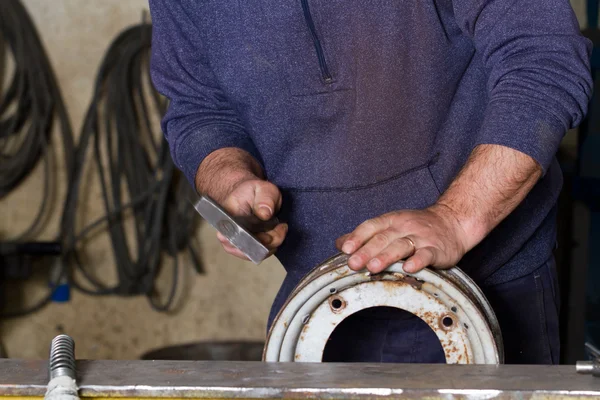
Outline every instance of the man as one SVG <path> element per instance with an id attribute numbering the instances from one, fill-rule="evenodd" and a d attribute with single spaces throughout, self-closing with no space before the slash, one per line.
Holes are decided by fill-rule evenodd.
<path id="1" fill-rule="evenodd" d="M 335 246 L 350 255 L 349 267 L 379 272 L 395 261 L 406 258 L 405 270 L 416 271 L 426 267 L 447 268 L 457 264 L 481 285 L 497 313 L 503 332 L 507 363 L 556 363 L 558 359 L 558 300 L 552 251 L 555 245 L 556 202 L 563 178 L 554 156 L 564 133 L 583 119 L 591 89 L 588 42 L 579 35 L 577 22 L 567 0 L 359 0 L 230 1 L 150 0 L 154 28 L 152 70 L 154 85 L 172 101 L 162 124 L 175 161 L 199 192 L 207 193 L 236 215 L 253 213 L 266 220 L 277 213 L 283 223 L 260 237 L 285 266 L 288 273 L 271 311 L 270 322 L 296 283 L 313 267 L 337 252 Z M 331 361 L 444 362 L 434 335 L 418 318 L 384 310 L 366 311 L 332 339 Z M 243 256 L 220 236 L 226 252 Z"/>

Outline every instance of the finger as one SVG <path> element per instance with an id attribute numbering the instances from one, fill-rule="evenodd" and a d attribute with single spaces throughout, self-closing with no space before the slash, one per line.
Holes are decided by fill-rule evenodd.
<path id="1" fill-rule="evenodd" d="M 436 249 L 432 247 L 426 247 L 417 249 L 414 255 L 412 256 L 404 263 L 403 268 L 406 272 L 411 273 L 415 273 L 423 269 L 428 266 L 435 264 L 436 256 Z"/>
<path id="2" fill-rule="evenodd" d="M 225 243 L 221 243 L 222 246 L 225 252 L 238 258 L 245 260 L 249 260 L 247 256 L 237 248 L 229 243 L 229 242 Z"/>
<path id="3" fill-rule="evenodd" d="M 352 255 L 348 261 L 348 266 L 354 270 L 359 270 L 365 267 L 369 261 L 373 259 L 383 250 L 387 247 L 396 239 L 397 233 L 390 230 L 385 230 L 385 231 L 376 233 L 359 249 Z"/>
<path id="4" fill-rule="evenodd" d="M 229 243 L 229 242 L 225 237 L 225 236 L 218 231 L 217 230 L 217 235 L 216 235 L 218 240 L 222 243 Z"/>
<path id="5" fill-rule="evenodd" d="M 377 233 L 388 228 L 389 224 L 385 218 L 380 217 L 368 220 L 359 225 L 349 236 L 342 245 L 342 251 L 347 254 L 352 254 L 358 249 L 362 247 L 363 244 Z"/>
<path id="6" fill-rule="evenodd" d="M 253 213 L 252 204 L 254 197 L 253 190 L 245 189 L 247 190 L 242 190 L 239 188 L 232 193 L 223 201 L 222 207 L 231 214 L 235 216 L 245 216 L 249 215 Z"/>
<path id="7" fill-rule="evenodd" d="M 273 239 L 271 243 L 270 243 L 268 247 L 271 248 L 276 248 L 280 246 L 283 242 L 288 232 L 288 225 L 284 223 L 277 225 L 273 230 L 269 232 Z"/>
<path id="8" fill-rule="evenodd" d="M 259 240 L 264 245 L 270 250 L 269 255 L 272 255 L 277 248 L 281 245 L 287 234 L 288 225 L 284 223 L 277 225 L 272 231 L 260 233 L 256 235 Z M 247 260 L 248 258 L 238 249 L 234 246 L 219 232 L 217 232 L 217 237 L 225 251 L 228 253 Z"/>
<path id="9" fill-rule="evenodd" d="M 368 270 L 373 273 L 378 273 L 384 270 L 397 261 L 403 259 L 412 255 L 415 250 L 412 243 L 408 241 L 405 237 L 395 239 L 384 249 L 377 255 L 367 263 Z"/>
<path id="10" fill-rule="evenodd" d="M 248 261 L 248 257 L 236 247 L 231 244 L 223 235 L 218 232 L 217 233 L 217 238 L 221 244 L 224 250 L 229 254 Z"/>
<path id="11" fill-rule="evenodd" d="M 282 243 L 286 237 L 288 228 L 287 224 L 278 224 L 274 229 L 270 231 L 257 234 L 257 238 L 269 249 L 275 249 L 279 247 Z"/>
<path id="12" fill-rule="evenodd" d="M 336 239 L 335 245 L 337 249 L 341 251 L 343 245 L 346 240 L 350 235 L 351 234 L 346 234 Z"/>
<path id="13" fill-rule="evenodd" d="M 237 249 L 237 247 L 233 245 L 230 241 L 224 238 L 219 240 L 222 246 L 226 249 L 230 250 Z M 242 254 L 244 253 L 239 252 Z"/>
<path id="14" fill-rule="evenodd" d="M 253 210 L 256 215 L 263 220 L 267 220 L 273 217 L 275 213 L 279 208 L 281 204 L 281 194 L 278 188 L 274 185 L 268 182 L 260 182 L 255 187 L 255 194 L 253 204 Z"/>
<path id="15" fill-rule="evenodd" d="M 230 242 L 224 236 L 218 232 L 217 233 L 217 238 L 221 244 L 225 247 L 226 246 L 232 246 Z"/>
<path id="16" fill-rule="evenodd" d="M 224 245 L 223 249 L 224 247 L 225 252 L 240 259 L 247 261 L 250 261 L 249 258 L 238 249 L 232 246 L 226 248 Z"/>

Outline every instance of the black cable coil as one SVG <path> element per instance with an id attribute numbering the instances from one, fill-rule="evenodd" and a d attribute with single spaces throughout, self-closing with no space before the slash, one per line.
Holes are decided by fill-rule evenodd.
<path id="1" fill-rule="evenodd" d="M 84 121 L 75 160 L 75 176 L 71 183 L 63 215 L 69 226 L 63 239 L 70 250 L 68 256 L 88 283 L 83 285 L 72 278 L 71 283 L 77 288 L 88 294 L 101 295 L 114 294 L 126 296 L 143 294 L 148 296 L 151 306 L 158 311 L 168 311 L 171 307 L 177 290 L 178 252 L 187 248 L 198 273 L 201 269 L 199 260 L 189 239 L 193 237 L 197 216 L 188 199 L 189 184 L 174 167 L 166 141 L 153 127 L 152 116 L 165 111 L 166 103 L 152 86 L 149 74 L 149 53 L 151 41 L 151 24 L 143 23 L 125 30 L 113 41 L 103 59 L 97 75 L 93 96 Z M 102 224 L 107 225 L 119 282 L 111 288 L 102 283 L 86 268 L 76 247 L 82 239 Z M 87 156 L 91 149 L 99 176 L 106 215 L 77 233 L 75 229 L 79 194 L 87 185 L 82 176 Z M 155 280 L 165 254 L 172 258 L 172 286 L 166 300 L 160 305 L 155 287 Z M 135 229 L 132 248 L 128 245 L 124 213 L 130 209 Z M 123 191 L 127 192 L 127 203 Z"/>
<path id="2" fill-rule="evenodd" d="M 44 178 L 40 205 L 30 226 L 14 240 L 30 239 L 36 236 L 43 228 L 52 210 L 51 201 L 54 197 L 57 174 L 53 171 L 51 140 L 51 135 L 55 119 L 59 122 L 67 180 L 71 178 L 72 174 L 74 149 L 72 130 L 62 96 L 53 71 L 33 22 L 19 0 L 2 0 L 0 4 L 0 199 L 4 197 L 19 185 L 30 174 L 42 157 L 44 161 Z M 2 87 L 5 75 L 9 72 L 12 55 L 12 76 L 6 88 Z"/>
<path id="3" fill-rule="evenodd" d="M 39 195 L 40 205 L 34 215 L 32 223 L 20 234 L 2 243 L 4 247 L 19 246 L 20 242 L 36 238 L 46 226 L 49 217 L 56 209 L 55 204 L 57 177 L 60 176 L 53 161 L 58 144 L 51 136 L 56 120 L 60 123 L 58 133 L 62 143 L 62 154 L 66 181 L 73 179 L 74 156 L 75 152 L 72 128 L 62 96 L 55 75 L 33 22 L 20 0 L 1 0 L 0 5 L 0 199 L 5 197 L 22 183 L 42 159 L 44 163 L 42 191 Z M 52 291 L 43 299 L 27 309 L 3 312 L 0 316 L 6 318 L 23 316 L 40 309 L 51 301 Z M 62 218 L 56 240 L 64 237 L 67 227 L 66 221 Z M 64 275 L 64 265 L 58 275 Z M 12 69 L 12 76 L 8 76 Z"/>
<path id="4" fill-rule="evenodd" d="M 32 225 L 15 240 L 32 237 L 41 230 L 51 208 L 49 202 L 57 180 L 51 170 L 52 162 L 49 143 L 54 117 L 59 119 L 68 188 L 62 212 L 59 237 L 63 250 L 61 267 L 50 275 L 50 293 L 29 309 L 3 312 L 1 318 L 19 317 L 41 309 L 52 300 L 52 290 L 66 279 L 77 289 L 92 295 L 146 295 L 154 310 L 167 311 L 172 308 L 178 284 L 179 252 L 186 249 L 197 271 L 202 272 L 199 258 L 191 243 L 198 217 L 187 198 L 191 189 L 181 174 L 174 168 L 166 142 L 152 121 L 164 113 L 166 104 L 151 84 L 149 74 L 149 52 L 151 40 L 151 24 L 144 23 L 126 29 L 113 41 L 104 57 L 96 78 L 93 96 L 82 127 L 78 146 L 74 146 L 71 126 L 55 76 L 33 23 L 19 0 L 1 0 L 0 5 L 0 132 L 0 199 L 21 183 L 42 157 L 45 161 L 44 182 L 41 206 Z M 106 227 L 111 243 L 119 283 L 110 287 L 100 281 L 83 261 L 86 238 Z M 81 192 L 90 190 L 85 172 L 92 158 L 100 181 L 105 215 L 77 232 L 80 215 Z M 162 303 L 154 285 L 160 269 L 167 257 L 172 259 L 172 286 Z M 9 65 L 8 53 L 13 55 L 14 73 L 6 91 L 1 90 L 4 75 Z M 125 225 L 129 217 L 133 220 L 133 235 L 128 235 Z"/>

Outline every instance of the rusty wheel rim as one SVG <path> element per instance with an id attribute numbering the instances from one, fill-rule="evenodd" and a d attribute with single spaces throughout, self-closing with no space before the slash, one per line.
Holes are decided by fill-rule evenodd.
<path id="1" fill-rule="evenodd" d="M 499 326 L 493 310 L 476 284 L 458 268 L 442 271 L 426 269 L 415 274 L 406 273 L 402 268 L 402 262 L 398 262 L 379 274 L 374 275 L 364 272 L 356 272 L 348 268 L 346 255 L 340 254 L 319 265 L 297 285 L 276 317 L 269 332 L 263 355 L 264 361 L 280 361 L 317 362 L 321 361 L 324 348 L 329 336 L 342 321 L 360 310 L 373 307 L 384 306 L 403 309 L 416 315 L 428 324 L 436 334 L 443 348 L 448 363 L 479 364 L 498 364 L 503 362 L 503 345 Z"/>

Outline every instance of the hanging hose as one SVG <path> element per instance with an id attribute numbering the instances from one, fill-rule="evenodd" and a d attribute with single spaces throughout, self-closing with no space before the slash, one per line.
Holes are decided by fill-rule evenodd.
<path id="1" fill-rule="evenodd" d="M 31 223 L 23 232 L 9 239 L 3 238 L 2 248 L 21 249 L 25 247 L 40 249 L 46 244 L 42 242 L 32 242 L 46 226 L 49 216 L 57 211 L 54 205 L 58 171 L 52 157 L 61 142 L 66 181 L 70 181 L 73 175 L 74 157 L 74 147 L 72 130 L 62 96 L 55 75 L 33 22 L 26 10 L 19 0 L 3 0 L 0 4 L 0 199 L 4 198 L 21 184 L 30 174 L 42 159 L 43 161 L 43 181 L 41 193 L 35 196 L 40 198 L 40 205 L 33 213 L 34 217 Z M 27 309 L 1 313 L 1 317 L 17 317 L 39 310 L 51 301 L 52 291 L 40 301 Z M 63 236 L 66 228 L 63 220 L 56 235 L 57 242 Z M 58 119 L 58 132 L 60 142 L 50 136 Z M 65 274 L 63 264 L 58 272 L 59 276 Z M 54 248 L 58 243 L 48 243 Z"/>
<path id="2" fill-rule="evenodd" d="M 147 296 L 152 307 L 159 312 L 172 309 L 178 285 L 179 253 L 186 249 L 197 271 L 201 272 L 199 258 L 190 241 L 194 234 L 197 216 L 187 199 L 188 184 L 172 163 L 166 142 L 153 121 L 165 111 L 166 103 L 151 85 L 148 66 L 151 32 L 151 24 L 143 23 L 125 30 L 111 44 L 103 59 L 96 78 L 93 95 L 81 130 L 79 146 L 75 147 L 67 113 L 54 74 L 31 19 L 19 0 L 0 1 L 0 141 L 0 199 L 16 188 L 43 158 L 45 165 L 42 201 L 33 223 L 16 240 L 31 238 L 42 229 L 49 213 L 56 175 L 50 171 L 52 156 L 50 137 L 54 119 L 59 119 L 68 187 L 58 237 L 62 245 L 62 260 L 51 276 L 49 294 L 29 309 L 3 312 L 1 318 L 19 317 L 39 310 L 51 301 L 54 288 L 67 279 L 72 286 L 88 294 L 96 295 Z M 101 229 L 107 229 L 119 282 L 111 286 L 101 282 L 83 261 L 86 239 Z M 99 179 L 105 214 L 79 231 L 81 192 L 89 190 L 89 184 L 83 175 L 93 162 Z M 166 295 L 159 296 L 154 285 L 161 268 L 170 257 L 172 270 L 171 287 Z M 10 66 L 8 53 L 13 55 L 14 73 L 5 91 L 1 85 Z M 133 223 L 133 233 L 125 228 L 129 217 Z"/>
<path id="3" fill-rule="evenodd" d="M 45 226 L 48 216 L 52 213 L 51 201 L 54 196 L 52 192 L 56 185 L 56 173 L 51 170 L 53 150 L 50 146 L 58 146 L 50 140 L 55 118 L 59 121 L 66 175 L 69 180 L 72 172 L 74 148 L 72 130 L 63 100 L 53 71 L 33 22 L 19 0 L 3 0 L 0 5 L 0 199 L 4 197 L 19 185 L 32 171 L 42 158 L 44 163 L 44 174 L 40 205 L 30 226 L 23 232 L 11 240 L 15 241 L 34 238 Z M 5 89 L 1 86 L 9 69 L 11 57 L 14 66 L 12 77 Z"/>
<path id="4" fill-rule="evenodd" d="M 133 296 L 142 294 L 148 296 L 151 306 L 158 311 L 168 311 L 171 307 L 177 290 L 179 262 L 177 254 L 186 248 L 196 269 L 200 271 L 198 258 L 189 240 L 192 236 L 197 218 L 185 195 L 189 187 L 172 163 L 167 144 L 161 134 L 153 128 L 153 116 L 162 115 L 167 105 L 150 83 L 148 63 L 152 25 L 143 23 L 126 29 L 111 44 L 103 59 L 97 75 L 92 99 L 85 118 L 75 159 L 75 175 L 71 182 L 64 210 L 64 219 L 68 227 L 62 241 L 69 250 L 68 258 L 86 282 L 80 282 L 73 277 L 71 282 L 75 287 L 88 294 Z M 78 244 L 88 235 L 102 225 L 106 227 L 111 243 L 114 262 L 119 282 L 112 287 L 100 282 L 83 263 Z M 93 158 L 101 187 L 101 195 L 106 215 L 76 233 L 77 214 L 80 192 L 88 187 L 82 176 L 88 158 Z M 154 284 L 166 254 L 172 259 L 172 285 L 164 301 L 160 302 Z M 135 234 L 127 235 L 125 211 L 131 214 Z"/>

